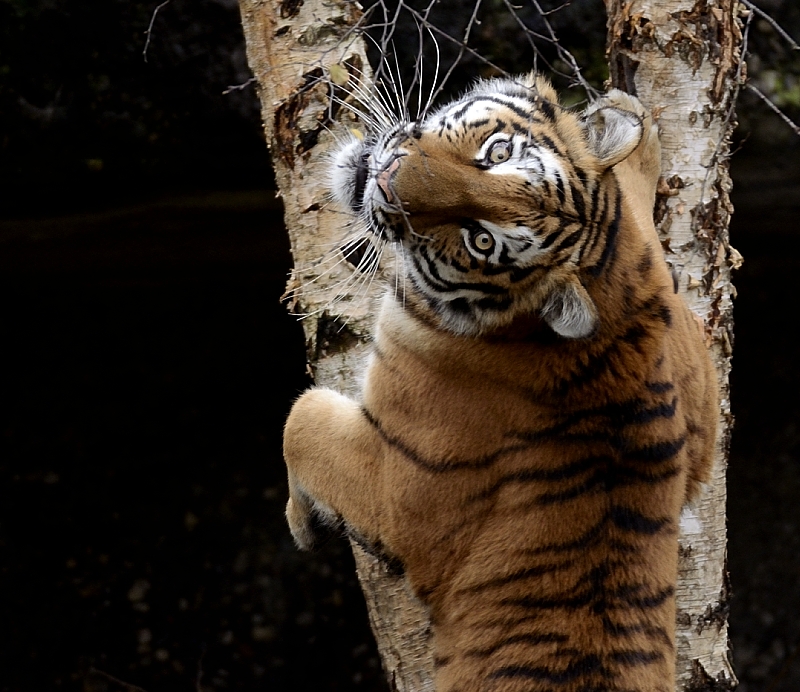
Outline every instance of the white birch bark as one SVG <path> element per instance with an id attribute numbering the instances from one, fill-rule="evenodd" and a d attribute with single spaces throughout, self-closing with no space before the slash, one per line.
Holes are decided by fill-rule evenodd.
<path id="1" fill-rule="evenodd" d="M 718 372 L 720 391 L 719 436 L 712 480 L 699 500 L 684 510 L 681 526 L 677 632 L 678 690 L 728 690 L 736 685 L 728 654 L 728 592 L 726 558 L 725 476 L 732 421 L 728 383 L 732 350 L 732 297 L 731 270 L 739 266 L 742 258 L 729 242 L 728 227 L 732 208 L 729 197 L 731 182 L 728 170 L 729 140 L 734 123 L 733 110 L 738 78 L 742 36 L 736 0 L 606 0 L 609 17 L 609 57 L 612 84 L 637 95 L 658 117 L 661 134 L 663 176 L 656 205 L 656 221 L 667 260 L 676 272 L 680 289 L 692 309 L 705 321 L 707 342 Z"/>

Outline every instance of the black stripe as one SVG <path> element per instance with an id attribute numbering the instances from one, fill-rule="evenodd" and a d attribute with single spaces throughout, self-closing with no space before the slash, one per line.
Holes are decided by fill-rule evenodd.
<path id="1" fill-rule="evenodd" d="M 546 271 L 546 267 L 539 265 L 530 265 L 526 267 L 516 267 L 512 268 L 509 274 L 508 279 L 510 283 L 517 283 L 529 277 L 533 273 L 537 271 Z"/>
<path id="2" fill-rule="evenodd" d="M 654 594 L 643 596 L 634 596 L 626 597 L 622 596 L 620 599 L 626 606 L 643 610 L 647 610 L 654 609 L 660 606 L 673 596 L 675 589 L 671 585 Z M 616 609 L 622 609 L 617 605 L 609 607 Z"/>
<path id="3" fill-rule="evenodd" d="M 654 535 L 658 533 L 666 527 L 672 525 L 671 519 L 664 517 L 655 519 L 647 517 L 636 511 L 623 506 L 614 506 L 609 511 L 609 517 L 615 526 L 625 531 L 645 535 Z"/>
<path id="4" fill-rule="evenodd" d="M 559 219 L 559 227 L 546 236 L 542 242 L 539 249 L 544 250 L 550 247 L 563 233 L 572 224 L 566 223 L 564 219 Z"/>
<path id="5" fill-rule="evenodd" d="M 599 675 L 604 678 L 611 678 L 611 674 L 602 664 L 600 657 L 596 655 L 586 655 L 572 662 L 564 669 L 559 671 L 544 667 L 519 665 L 515 666 L 505 666 L 494 671 L 489 675 L 490 679 L 512 678 L 545 681 L 560 684 L 564 684 L 585 676 L 594 675 Z"/>
<path id="6" fill-rule="evenodd" d="M 479 649 L 470 649 L 465 652 L 466 656 L 474 658 L 487 658 L 502 648 L 515 644 L 522 643 L 535 646 L 543 644 L 567 642 L 569 638 L 565 635 L 554 633 L 545 633 L 541 634 L 522 634 L 512 635 L 498 641 L 487 647 Z"/>
<path id="7" fill-rule="evenodd" d="M 634 650 L 620 650 L 611 652 L 607 655 L 613 662 L 627 666 L 633 666 L 648 665 L 656 662 L 663 661 L 664 657 L 663 653 L 656 651 Z"/>
<path id="8" fill-rule="evenodd" d="M 552 122 L 556 120 L 556 114 L 554 106 L 548 101 L 542 98 L 539 98 L 537 104 L 539 109 L 546 119 Z"/>
<path id="9" fill-rule="evenodd" d="M 606 469 L 599 470 L 589 478 L 577 485 L 562 491 L 546 493 L 537 497 L 533 504 L 542 505 L 561 503 L 578 498 L 593 490 L 600 489 L 605 492 L 609 492 L 619 488 L 637 484 L 655 485 L 674 477 L 680 472 L 679 468 L 673 466 L 657 474 L 642 472 L 617 466 Z"/>
<path id="10" fill-rule="evenodd" d="M 605 246 L 598 262 L 586 270 L 594 277 L 599 276 L 605 268 L 607 263 L 615 256 L 620 227 L 621 211 L 621 195 L 617 192 L 615 208 L 613 220 L 606 227 Z"/>
<path id="11" fill-rule="evenodd" d="M 613 402 L 601 406 L 577 410 L 550 427 L 535 431 L 515 432 L 506 433 L 507 437 L 513 437 L 530 441 L 538 440 L 542 441 L 556 439 L 562 439 L 569 434 L 570 428 L 587 423 L 591 418 L 599 418 L 595 425 L 601 425 L 605 428 L 613 427 L 616 431 L 607 435 L 606 439 L 611 439 L 621 427 L 646 423 L 658 418 L 673 418 L 675 413 L 678 399 L 674 397 L 670 404 L 660 403 L 653 406 L 647 406 L 647 402 L 637 396 L 620 402 Z"/>
<path id="12" fill-rule="evenodd" d="M 435 260 L 424 254 L 422 256 L 428 268 L 428 272 L 425 271 L 419 261 L 420 252 L 411 256 L 415 267 L 420 275 L 426 282 L 431 289 L 441 293 L 449 293 L 461 290 L 472 290 L 481 293 L 493 295 L 498 295 L 508 293 L 504 287 L 489 283 L 463 282 L 452 282 L 442 278 L 439 274 L 435 264 Z"/>
<path id="13" fill-rule="evenodd" d="M 578 229 L 564 238 L 553 247 L 553 254 L 566 248 L 567 249 L 572 250 L 574 246 L 583 234 L 584 230 L 582 227 L 578 227 Z"/>
<path id="14" fill-rule="evenodd" d="M 643 634 L 648 637 L 658 640 L 672 649 L 674 648 L 673 644 L 666 629 L 646 623 L 637 623 L 625 625 L 613 622 L 606 614 L 602 617 L 603 630 L 610 635 L 618 638 L 627 637 L 638 634 Z"/>
<path id="15" fill-rule="evenodd" d="M 648 276 L 653 266 L 653 260 L 651 248 L 648 246 L 643 253 L 637 266 L 638 272 L 644 277 Z"/>
<path id="16" fill-rule="evenodd" d="M 596 184 L 592 191 L 590 201 L 590 206 L 586 214 L 586 220 L 585 224 L 589 230 L 589 234 L 585 243 L 581 250 L 581 260 L 585 256 L 589 256 L 593 250 L 602 233 L 603 227 L 600 220 L 603 215 L 603 209 L 605 208 L 600 206 L 600 194 L 601 188 L 599 184 Z M 603 204 L 607 200 L 603 197 Z"/>
<path id="17" fill-rule="evenodd" d="M 585 203 L 583 197 L 583 191 L 581 190 L 570 181 L 570 187 L 573 204 L 577 217 L 585 224 L 587 220 L 586 217 L 586 212 Z"/>
<path id="18" fill-rule="evenodd" d="M 618 466 L 613 469 L 613 476 L 607 480 L 607 489 L 612 490 L 619 487 L 623 487 L 635 484 L 656 485 L 677 475 L 680 473 L 680 468 L 676 466 L 670 466 L 656 473 L 642 471 Z"/>
<path id="19" fill-rule="evenodd" d="M 599 471 L 583 482 L 566 490 L 541 494 L 534 500 L 535 504 L 542 506 L 564 502 L 581 497 L 587 493 L 598 488 L 606 489 L 607 481 L 608 477 L 605 471 Z"/>
<path id="20" fill-rule="evenodd" d="M 677 455 L 685 445 L 686 437 L 685 433 L 679 437 L 672 440 L 667 440 L 636 448 L 624 448 L 624 459 L 629 461 L 634 460 L 639 462 L 652 463 L 660 463 L 671 459 Z"/>
<path id="21" fill-rule="evenodd" d="M 565 202 L 566 194 L 565 187 L 565 183 L 563 178 L 559 171 L 555 172 L 556 181 L 555 185 L 557 194 L 559 201 L 560 206 L 563 207 Z"/>
<path id="22" fill-rule="evenodd" d="M 469 587 L 458 589 L 457 593 L 467 593 L 474 594 L 489 589 L 505 586 L 509 584 L 535 577 L 539 577 L 545 574 L 552 574 L 563 570 L 568 569 L 574 565 L 574 560 L 566 560 L 561 562 L 539 565 L 522 569 L 502 577 L 498 577 Z"/>
<path id="23" fill-rule="evenodd" d="M 525 120 L 531 117 L 531 112 L 522 109 L 515 105 L 500 98 L 484 94 L 477 94 L 465 101 L 461 108 L 447 117 L 454 120 L 460 119 L 469 109 L 473 105 L 480 102 L 485 102 L 494 103 L 503 106 Z M 511 95 L 509 98 L 513 98 Z"/>
<path id="24" fill-rule="evenodd" d="M 450 460 L 446 461 L 426 459 L 399 439 L 389 435 L 382 427 L 379 421 L 362 405 L 361 410 L 365 418 L 375 429 L 386 443 L 401 453 L 410 461 L 416 465 L 432 473 L 443 473 L 467 469 L 481 469 L 490 467 L 499 459 L 506 455 L 529 449 L 531 445 L 527 443 L 519 443 L 500 448 L 488 454 L 470 459 Z"/>
<path id="25" fill-rule="evenodd" d="M 648 390 L 654 393 L 663 393 L 675 389 L 673 383 L 669 382 L 649 382 L 644 384 Z"/>
<path id="26" fill-rule="evenodd" d="M 523 596 L 518 598 L 507 598 L 500 601 L 501 605 L 520 607 L 520 608 L 540 610 L 553 610 L 558 609 L 573 610 L 578 610 L 592 603 L 595 599 L 595 595 L 592 590 L 587 590 L 577 593 L 571 592 L 567 595 L 544 597 Z"/>
<path id="27" fill-rule="evenodd" d="M 541 140 L 545 143 L 545 145 L 549 148 L 559 157 L 563 157 L 561 152 L 556 144 L 548 135 L 544 133 L 540 133 Z"/>
<path id="28" fill-rule="evenodd" d="M 524 553 L 530 555 L 541 555 L 547 553 L 553 553 L 558 554 L 576 550 L 583 551 L 600 543 L 601 535 L 607 523 L 607 515 L 601 521 L 578 537 L 574 539 L 562 542 L 557 542 L 546 544 L 534 549 L 523 550 Z"/>
<path id="29" fill-rule="evenodd" d="M 544 470 L 527 469 L 503 476 L 487 488 L 469 498 L 469 501 L 483 500 L 491 497 L 506 485 L 513 483 L 524 483 L 550 481 L 560 481 L 569 480 L 579 475 L 603 465 L 614 462 L 611 457 L 603 455 L 585 457 L 569 463 L 554 469 Z"/>
<path id="30" fill-rule="evenodd" d="M 479 308 L 485 310 L 503 311 L 508 309 L 513 302 L 513 298 L 508 295 L 503 296 L 490 296 L 474 301 L 474 305 Z"/>

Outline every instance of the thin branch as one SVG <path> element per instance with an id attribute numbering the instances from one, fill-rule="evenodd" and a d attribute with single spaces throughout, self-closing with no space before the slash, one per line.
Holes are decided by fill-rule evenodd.
<path id="1" fill-rule="evenodd" d="M 148 62 L 147 57 L 147 53 L 151 38 L 153 26 L 157 15 L 160 10 L 168 4 L 172 0 L 165 0 L 154 9 L 148 28 L 145 33 L 146 35 L 146 39 L 143 51 L 143 56 L 144 62 Z"/>
<path id="2" fill-rule="evenodd" d="M 584 78 L 575 58 L 572 53 L 563 47 L 560 43 L 555 31 L 546 16 L 538 0 L 530 0 L 535 7 L 547 29 L 552 42 L 556 47 L 559 54 L 570 66 L 576 78 L 589 96 L 597 96 L 597 90 L 592 87 Z"/>
<path id="3" fill-rule="evenodd" d="M 235 91 L 239 91 L 243 90 L 249 86 L 257 81 L 255 77 L 251 77 L 245 82 L 237 85 L 229 86 L 222 92 L 222 95 L 226 95 Z"/>
<path id="4" fill-rule="evenodd" d="M 800 50 L 800 46 L 792 38 L 777 22 L 775 19 L 752 3 L 750 0 L 740 0 L 741 3 L 757 14 L 771 25 L 776 31 L 780 35 L 788 42 L 792 50 Z"/>
<path id="5" fill-rule="evenodd" d="M 747 88 L 752 91 L 774 112 L 792 129 L 794 133 L 800 136 L 800 126 L 793 121 L 776 105 L 762 92 L 757 87 L 750 83 L 748 83 Z"/>
<path id="6" fill-rule="evenodd" d="M 147 692 L 142 688 L 130 683 L 128 683 L 113 676 L 106 672 L 93 667 L 89 669 L 90 674 L 95 674 L 101 676 L 114 683 L 124 688 L 130 692 Z"/>

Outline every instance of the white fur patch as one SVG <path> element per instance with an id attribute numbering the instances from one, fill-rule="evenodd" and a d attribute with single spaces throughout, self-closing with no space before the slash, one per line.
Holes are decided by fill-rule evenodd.
<path id="1" fill-rule="evenodd" d="M 335 201 L 344 208 L 350 210 L 355 188 L 355 168 L 357 167 L 363 144 L 357 137 L 351 136 L 346 142 L 341 145 L 333 155 L 329 171 L 329 177 L 328 186 Z"/>
<path id="2" fill-rule="evenodd" d="M 567 285 L 552 292 L 541 312 L 542 317 L 556 333 L 566 338 L 583 338 L 588 336 L 596 329 L 597 319 L 594 306 L 588 296 L 582 297 L 572 284 Z"/>

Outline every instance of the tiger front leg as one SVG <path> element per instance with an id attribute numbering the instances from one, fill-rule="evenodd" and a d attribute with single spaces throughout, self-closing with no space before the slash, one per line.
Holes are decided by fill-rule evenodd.
<path id="1" fill-rule="evenodd" d="M 292 408 L 284 430 L 284 457 L 287 465 L 290 495 L 286 512 L 289 527 L 297 545 L 302 549 L 312 549 L 331 528 L 344 524 L 364 536 L 378 540 L 377 511 L 380 502 L 378 483 L 382 453 L 382 443 L 377 433 L 367 420 L 358 403 L 331 390 L 312 389 L 301 396 Z"/>

